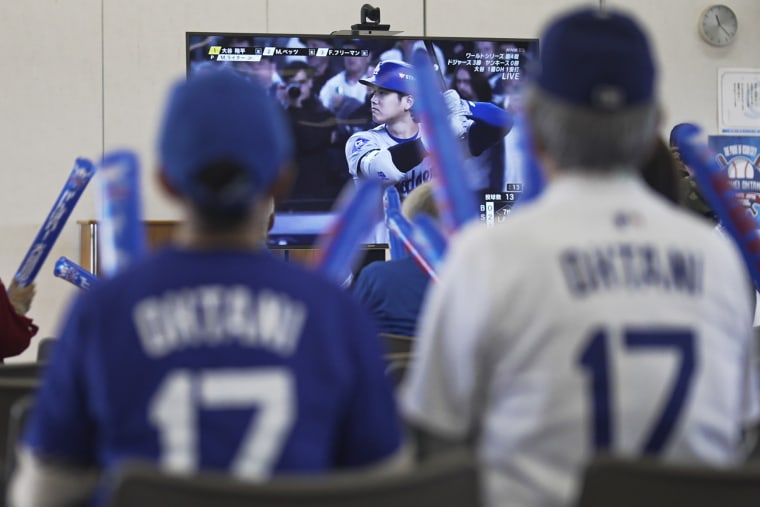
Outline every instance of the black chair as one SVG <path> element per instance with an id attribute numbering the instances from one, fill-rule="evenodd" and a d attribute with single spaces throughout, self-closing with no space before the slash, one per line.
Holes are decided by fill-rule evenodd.
<path id="1" fill-rule="evenodd" d="M 458 451 L 432 459 L 407 472 L 390 475 L 345 472 L 324 476 L 298 477 L 280 477 L 258 484 L 237 480 L 220 473 L 202 472 L 189 476 L 171 475 L 161 471 L 155 465 L 133 464 L 125 466 L 113 478 L 109 507 L 257 507 L 420 507 L 424 506 L 447 507 L 473 507 L 479 505 L 479 494 L 477 469 L 472 454 Z"/>
<path id="2" fill-rule="evenodd" d="M 45 362 L 21 362 L 17 363 L 4 363 L 0 364 L 0 379 L 8 378 L 9 379 L 38 379 L 40 376 L 46 364 Z"/>
<path id="3" fill-rule="evenodd" d="M 661 462 L 650 458 L 627 458 L 600 456 L 592 461 L 587 468 L 583 479 L 578 507 L 672 507 L 677 506 L 700 507 L 760 507 L 760 466 L 753 464 L 724 468 L 701 465 L 685 465 Z"/>
<path id="4" fill-rule="evenodd" d="M 53 347 L 57 339 L 53 337 L 46 337 L 39 340 L 37 346 L 37 358 L 36 358 L 38 362 L 44 362 L 48 360 Z"/>
<path id="5" fill-rule="evenodd" d="M 37 389 L 40 383 L 39 379 L 29 378 L 6 378 L 0 377 L 0 470 L 5 471 L 9 453 L 8 442 L 8 438 L 10 427 L 12 408 L 17 401 L 33 394 Z M 6 485 L 4 480 L 0 486 L 0 498 L 4 499 Z"/>
<path id="6" fill-rule="evenodd" d="M 19 399 L 12 404 L 9 417 L 7 441 L 6 445 L 7 453 L 5 462 L 4 477 L 4 484 L 7 485 L 14 472 L 16 465 L 16 455 L 15 450 L 21 439 L 24 427 L 34 406 L 34 395 L 28 395 Z"/>
<path id="7" fill-rule="evenodd" d="M 406 354 L 410 353 L 414 342 L 414 338 L 415 337 L 390 333 L 380 333 L 380 336 L 384 343 L 386 354 Z"/>
<path id="8" fill-rule="evenodd" d="M 400 353 L 400 354 L 387 355 L 386 358 L 387 364 L 385 372 L 386 376 L 388 376 L 396 389 L 400 386 L 404 379 L 412 359 L 411 354 Z"/>

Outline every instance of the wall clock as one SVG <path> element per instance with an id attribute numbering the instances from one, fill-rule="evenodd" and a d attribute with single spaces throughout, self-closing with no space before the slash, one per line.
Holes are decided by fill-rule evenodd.
<path id="1" fill-rule="evenodd" d="M 702 38 L 708 43 L 715 46 L 725 46 L 731 43 L 734 39 L 738 30 L 738 20 L 736 14 L 730 7 L 720 4 L 716 4 L 708 7 L 701 13 L 699 20 L 699 32 Z"/>

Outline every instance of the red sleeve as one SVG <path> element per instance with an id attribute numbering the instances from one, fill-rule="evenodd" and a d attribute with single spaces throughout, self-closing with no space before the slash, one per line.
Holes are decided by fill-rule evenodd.
<path id="1" fill-rule="evenodd" d="M 0 281 L 0 359 L 18 355 L 28 348 L 32 337 L 37 333 L 38 328 L 31 319 L 17 313 L 11 303 L 7 295 L 5 286 Z"/>

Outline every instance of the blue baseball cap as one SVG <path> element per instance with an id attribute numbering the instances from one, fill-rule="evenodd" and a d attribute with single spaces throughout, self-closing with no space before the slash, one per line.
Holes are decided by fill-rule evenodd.
<path id="1" fill-rule="evenodd" d="M 371 77 L 364 79 L 360 79 L 359 82 L 368 86 L 373 86 L 405 94 L 413 94 L 416 84 L 416 80 L 413 67 L 409 64 L 403 61 L 391 60 L 384 60 L 377 64 Z"/>
<path id="2" fill-rule="evenodd" d="M 248 203 L 256 195 L 268 190 L 293 154 L 291 133 L 281 107 L 271 98 L 263 87 L 230 70 L 212 70 L 188 78 L 176 84 L 170 93 L 159 135 L 159 154 L 164 174 L 179 192 L 200 205 L 222 209 L 239 207 Z M 235 163 L 244 169 L 244 176 L 223 192 L 212 192 L 197 179 L 199 171 L 215 163 Z"/>
<path id="3" fill-rule="evenodd" d="M 654 101 L 656 68 L 647 37 L 636 21 L 631 16 L 616 10 L 593 8 L 582 8 L 562 15 L 550 22 L 540 39 L 540 64 L 528 70 L 528 77 L 543 91 L 557 98 L 573 104 L 602 111 L 612 111 Z"/>

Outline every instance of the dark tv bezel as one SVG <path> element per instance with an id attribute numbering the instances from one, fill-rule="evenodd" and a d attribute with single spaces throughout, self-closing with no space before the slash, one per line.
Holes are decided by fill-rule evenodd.
<path id="1" fill-rule="evenodd" d="M 539 49 L 539 38 L 526 37 L 453 36 L 438 36 L 406 35 L 402 32 L 395 32 L 391 34 L 381 31 L 375 31 L 369 34 L 365 31 L 353 32 L 342 31 L 338 33 L 321 34 L 317 33 L 283 33 L 204 31 L 185 31 L 185 75 L 190 76 L 192 62 L 191 39 L 199 37 L 248 38 L 295 38 L 299 39 L 312 38 L 347 41 L 366 40 L 395 41 L 406 40 L 438 42 L 458 42 L 469 43 L 479 41 L 486 41 L 498 43 L 513 43 L 525 46 L 532 46 L 537 58 Z M 270 248 L 288 250 L 314 249 L 324 228 L 320 232 L 310 233 L 289 233 L 286 224 L 292 220 L 303 220 L 309 218 L 329 224 L 336 216 L 335 211 L 317 212 L 293 211 L 285 211 L 277 210 L 275 216 L 275 223 L 270 235 Z M 294 234 L 304 237 L 313 237 L 310 241 L 303 240 L 297 243 L 280 244 L 278 238 L 290 234 Z M 361 246 L 367 250 L 388 248 L 388 243 L 365 243 Z"/>

